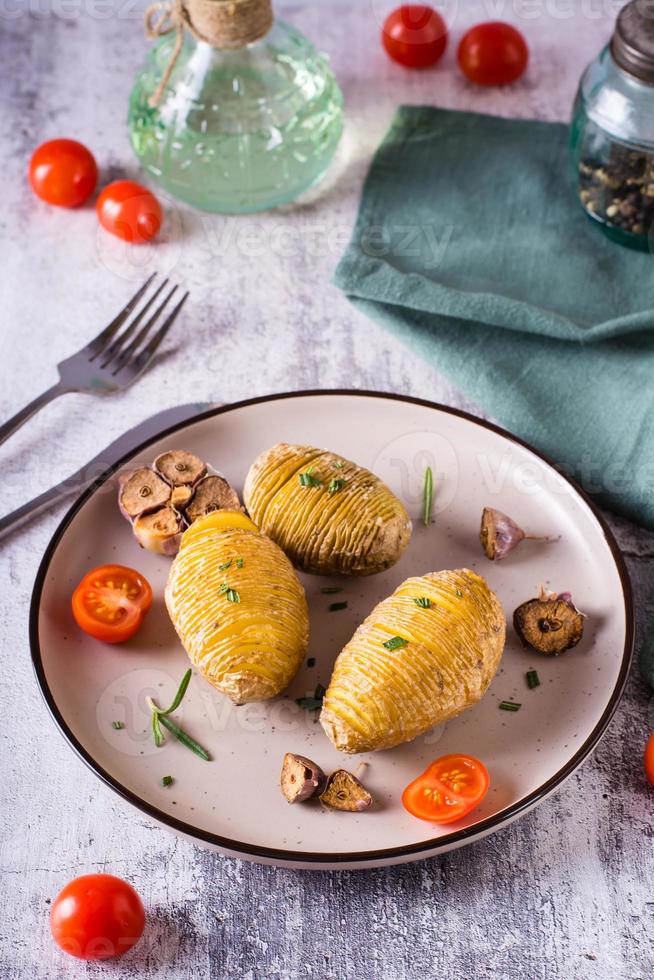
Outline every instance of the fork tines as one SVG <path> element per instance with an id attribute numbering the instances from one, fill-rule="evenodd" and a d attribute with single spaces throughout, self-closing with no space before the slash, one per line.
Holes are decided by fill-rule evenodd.
<path id="1" fill-rule="evenodd" d="M 140 302 L 147 294 L 156 277 L 154 272 L 139 289 L 115 318 L 86 348 L 89 361 L 96 362 L 100 370 L 121 381 L 120 376 L 142 371 L 153 356 L 168 332 L 189 294 L 185 291 L 155 332 L 154 330 L 171 299 L 179 288 L 176 284 L 170 284 L 167 278 L 162 281 L 135 313 Z M 153 308 L 153 313 L 146 318 Z"/>

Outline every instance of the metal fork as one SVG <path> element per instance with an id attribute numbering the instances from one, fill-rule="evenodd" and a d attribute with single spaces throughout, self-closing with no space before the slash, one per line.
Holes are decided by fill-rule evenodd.
<path id="1" fill-rule="evenodd" d="M 126 388 L 134 382 L 148 366 L 188 297 L 188 291 L 184 293 L 156 331 L 151 332 L 179 286 L 173 285 L 167 291 L 168 279 L 163 281 L 123 330 L 119 332 L 149 288 L 155 277 L 154 272 L 114 319 L 87 345 L 58 364 L 59 381 L 36 398 L 0 427 L 0 445 L 33 415 L 56 397 L 67 392 L 84 392 L 96 395 L 102 395 Z M 141 327 L 142 322 L 164 290 L 164 297 Z"/>

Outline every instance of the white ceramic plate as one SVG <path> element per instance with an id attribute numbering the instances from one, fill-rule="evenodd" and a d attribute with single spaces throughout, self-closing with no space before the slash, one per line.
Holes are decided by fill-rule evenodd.
<path id="1" fill-rule="evenodd" d="M 196 675 L 177 717 L 212 754 L 212 762 L 203 762 L 176 741 L 156 750 L 150 737 L 145 697 L 151 693 L 162 705 L 170 699 L 188 663 L 165 611 L 162 595 L 170 560 L 140 550 L 116 507 L 115 474 L 81 497 L 62 522 L 45 554 L 34 590 L 31 615 L 31 645 L 38 681 L 55 720 L 70 744 L 99 777 L 136 807 L 175 831 L 230 855 L 293 867 L 361 867 L 405 862 L 447 850 L 499 829 L 543 799 L 580 765 L 603 733 L 615 709 L 628 672 L 633 642 L 633 616 L 627 575 L 615 541 L 598 513 L 582 492 L 537 453 L 502 430 L 456 410 L 412 399 L 356 392 L 313 392 L 271 397 L 219 408 L 165 433 L 119 464 L 149 464 L 156 454 L 170 448 L 187 448 L 218 467 L 240 491 L 249 465 L 260 451 L 281 440 L 325 446 L 374 470 L 401 497 L 415 521 L 412 542 L 399 564 L 378 576 L 340 581 L 344 591 L 336 597 L 322 594 L 320 588 L 335 581 L 303 575 L 311 610 L 311 656 L 316 665 L 304 665 L 284 698 L 237 708 Z M 327 681 L 337 653 L 372 606 L 408 575 L 466 565 L 484 575 L 503 603 L 508 620 L 517 604 L 535 595 L 541 582 L 556 591 L 569 590 L 588 618 L 582 644 L 559 659 L 524 652 L 509 624 L 507 646 L 499 673 L 480 704 L 426 736 L 390 751 L 349 758 L 335 751 L 314 716 L 294 702 Z M 87 569 L 110 561 L 135 566 L 149 578 L 156 600 L 143 628 L 128 644 L 111 647 L 90 639 L 75 626 L 70 611 L 70 594 Z M 435 757 L 458 750 L 480 757 L 491 774 L 491 789 L 480 808 L 460 823 L 440 828 L 414 818 L 401 807 L 400 792 Z M 279 768 L 286 750 L 308 755 L 326 770 L 368 762 L 362 777 L 376 799 L 373 810 L 360 814 L 325 811 L 319 804 L 288 805 L 278 789 Z M 506 561 L 494 565 L 482 555 L 477 534 L 481 510 L 487 504 L 505 511 L 533 534 L 561 535 L 556 543 L 525 542 Z M 420 521 L 423 473 L 428 464 L 435 470 L 434 523 L 427 529 Z M 524 677 L 528 669 L 537 669 L 541 686 L 529 691 Z M 517 713 L 497 709 L 505 698 L 523 704 Z M 347 599 L 346 611 L 328 612 L 331 601 Z M 164 775 L 175 777 L 171 788 L 160 785 Z"/>

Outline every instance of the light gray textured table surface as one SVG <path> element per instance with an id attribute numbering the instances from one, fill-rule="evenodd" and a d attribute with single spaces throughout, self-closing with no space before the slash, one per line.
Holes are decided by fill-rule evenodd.
<path id="1" fill-rule="evenodd" d="M 654 974 L 653 799 L 640 772 L 639 758 L 647 726 L 648 691 L 635 674 L 605 740 L 595 754 L 556 796 L 507 829 L 475 845 L 426 862 L 385 870 L 339 873 L 290 872 L 228 860 L 183 842 L 139 816 L 86 770 L 54 729 L 33 679 L 27 640 L 27 610 L 37 564 L 64 506 L 17 534 L 2 550 L 0 569 L 3 679 L 1 704 L 2 886 L 0 978 L 46 980 L 66 977 L 227 978 L 475 978 L 650 980 Z M 471 89 L 456 71 L 453 44 L 438 71 L 411 74 L 387 62 L 378 42 L 379 22 L 392 4 L 362 0 L 334 8 L 323 2 L 283 10 L 331 55 L 347 99 L 347 129 L 334 177 L 311 203 L 279 213 L 227 219 L 170 207 L 166 242 L 132 252 L 98 232 L 92 208 L 69 213 L 40 205 L 26 187 L 25 168 L 31 149 L 46 137 L 77 136 L 94 149 L 105 178 L 136 174 L 124 124 L 131 77 L 145 53 L 138 12 L 128 0 L 68 0 L 53 7 L 32 0 L 22 6 L 0 3 L 1 160 L 4 203 L 0 216 L 1 415 L 5 417 L 54 380 L 54 362 L 81 344 L 122 304 L 150 268 L 166 271 L 191 288 L 192 298 L 169 346 L 177 348 L 130 391 L 102 402 L 71 394 L 44 412 L 0 450 L 5 511 L 75 469 L 105 443 L 156 410 L 192 398 L 225 402 L 274 391 L 312 387 L 362 387 L 408 393 L 474 409 L 434 371 L 352 308 L 328 281 L 353 221 L 363 174 L 398 102 L 425 102 L 519 116 L 567 119 L 578 75 L 609 34 L 616 3 L 547 1 L 446 3 L 456 36 L 473 21 L 502 16 L 521 25 L 533 47 L 529 75 L 509 91 Z M 88 966 L 59 954 L 48 937 L 48 903 L 70 877 L 99 869 L 125 876 L 138 888 L 150 912 L 146 936 L 137 949 L 113 964 Z M 612 520 L 632 572 L 637 605 L 643 612 L 654 564 L 654 536 Z M 252 256 L 252 235 L 263 246 Z"/>

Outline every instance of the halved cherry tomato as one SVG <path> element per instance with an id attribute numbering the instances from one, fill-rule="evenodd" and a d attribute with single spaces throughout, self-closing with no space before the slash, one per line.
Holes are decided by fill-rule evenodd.
<path id="1" fill-rule="evenodd" d="M 91 874 L 78 877 L 67 884 L 53 902 L 50 915 L 50 925 L 52 936 L 61 949 L 73 956 L 86 960 L 106 959 L 121 955 L 134 946 L 143 933 L 145 921 L 143 905 L 138 894 L 130 884 L 110 874 Z"/>
<path id="2" fill-rule="evenodd" d="M 382 29 L 382 43 L 387 53 L 392 59 L 406 67 L 425 68 L 434 64 L 444 53 L 447 43 L 447 26 L 438 12 L 429 6 L 418 4 L 406 4 L 396 9 L 387 17 Z"/>
<path id="3" fill-rule="evenodd" d="M 493 21 L 476 25 L 463 36 L 458 49 L 458 61 L 461 69 L 469 80 L 479 85 L 488 86 L 508 84 L 518 79 L 526 69 L 529 57 L 529 50 L 523 35 L 512 25 L 499 21 Z"/>
<path id="4" fill-rule="evenodd" d="M 481 801 L 488 791 L 490 780 L 485 766 L 478 760 L 470 756 L 461 754 L 450 754 L 437 759 L 416 779 L 405 788 L 402 797 L 403 806 L 413 815 L 427 821 L 440 824 L 447 824 L 460 819 L 472 811 Z"/>
<path id="5" fill-rule="evenodd" d="M 162 222 L 162 210 L 158 200 L 148 189 L 132 181 L 120 180 L 112 183 L 103 189 L 96 203 L 96 210 L 100 223 L 107 231 L 132 244 L 141 244 L 147 242 L 157 234 Z"/>
<path id="6" fill-rule="evenodd" d="M 645 773 L 649 783 L 654 787 L 654 730 L 650 736 L 646 745 L 644 756 L 644 765 Z"/>
<path id="7" fill-rule="evenodd" d="M 93 192 L 97 183 L 98 171 L 96 162 L 91 152 L 82 144 L 72 139 L 55 139 L 41 144 L 33 153 L 29 166 L 29 179 L 33 190 L 40 198 L 50 204 L 70 208 L 78 206 L 88 199 Z"/>
<path id="8" fill-rule="evenodd" d="M 75 620 L 82 630 L 97 639 L 109 643 L 120 643 L 130 638 L 138 629 L 152 602 L 152 590 L 146 579 L 138 572 L 131 568 L 119 565 L 104 565 L 96 568 L 87 573 L 74 591 L 72 598 L 72 609 Z"/>

